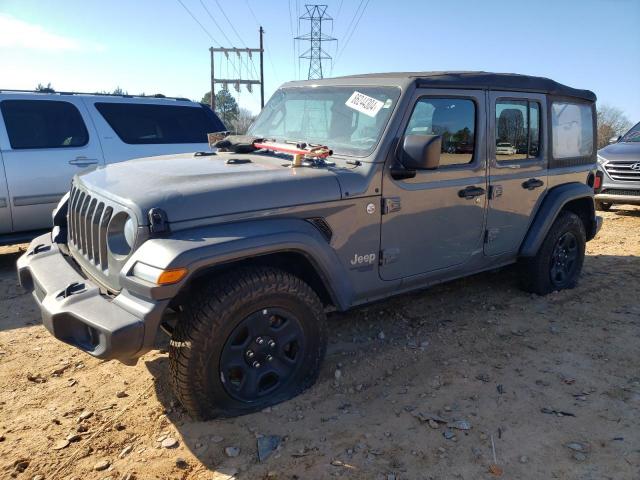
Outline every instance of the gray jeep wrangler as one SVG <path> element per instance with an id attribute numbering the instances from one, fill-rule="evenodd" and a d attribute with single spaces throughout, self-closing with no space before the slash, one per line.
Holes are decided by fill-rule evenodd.
<path id="1" fill-rule="evenodd" d="M 108 166 L 74 177 L 71 190 L 54 212 L 54 231 L 35 239 L 17 264 L 20 283 L 33 291 L 47 329 L 59 339 L 97 357 L 131 363 L 153 347 L 159 326 L 170 334 L 170 370 L 176 394 L 191 415 L 202 418 L 243 414 L 286 400 L 315 383 L 327 345 L 326 311 L 350 308 L 467 275 L 516 263 L 521 267 L 523 288 L 541 295 L 575 286 L 584 260 L 586 242 L 594 237 L 601 223 L 594 210 L 595 134 L 595 94 L 541 78 L 509 74 L 443 72 L 379 74 L 287 83 L 274 94 L 245 137 L 230 136 L 218 142 L 215 151 L 140 159 Z"/>

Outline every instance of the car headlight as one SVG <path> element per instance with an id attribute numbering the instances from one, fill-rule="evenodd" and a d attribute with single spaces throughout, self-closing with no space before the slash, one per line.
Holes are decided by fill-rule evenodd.
<path id="1" fill-rule="evenodd" d="M 597 162 L 599 165 L 603 165 L 606 161 L 607 160 L 599 155 L 597 155 Z"/>
<path id="2" fill-rule="evenodd" d="M 135 242 L 136 230 L 136 226 L 133 219 L 130 216 L 126 222 L 125 221 L 124 228 L 124 235 L 125 241 L 131 250 L 133 247 Z"/>
<path id="3" fill-rule="evenodd" d="M 137 226 L 135 220 L 125 212 L 119 212 L 109 221 L 107 240 L 108 247 L 111 253 L 117 256 L 126 256 L 130 254 L 135 244 Z"/>
<path id="4" fill-rule="evenodd" d="M 160 285 L 167 285 L 176 283 L 182 280 L 188 273 L 188 268 L 161 269 L 141 262 L 136 262 L 133 269 L 132 273 L 134 277 L 141 279 L 153 284 Z"/>

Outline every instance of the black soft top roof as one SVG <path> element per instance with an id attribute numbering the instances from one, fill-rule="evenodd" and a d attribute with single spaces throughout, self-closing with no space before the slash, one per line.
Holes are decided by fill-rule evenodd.
<path id="1" fill-rule="evenodd" d="M 542 93 L 579 98 L 592 102 L 596 102 L 596 95 L 588 90 L 575 89 L 547 78 L 509 73 L 495 73 L 479 71 L 441 71 L 439 72 L 404 72 L 369 74 L 347 76 L 340 79 L 359 78 L 374 78 L 387 79 L 396 78 L 415 79 L 418 85 L 423 87 L 456 88 L 465 88 L 491 90 L 505 90 Z"/>

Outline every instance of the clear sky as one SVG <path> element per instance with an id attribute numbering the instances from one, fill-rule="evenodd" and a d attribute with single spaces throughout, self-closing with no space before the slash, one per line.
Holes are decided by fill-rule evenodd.
<path id="1" fill-rule="evenodd" d="M 326 48 L 337 59 L 332 66 L 325 62 L 325 76 L 382 71 L 435 70 L 482 70 L 546 76 L 574 87 L 592 89 L 601 102 L 622 109 L 632 122 L 640 121 L 640 0 L 484 0 L 430 1 L 422 0 L 327 0 L 329 14 L 334 18 L 333 33 L 339 42 Z M 298 33 L 297 12 L 305 9 L 302 0 L 45 0 L 0 0 L 0 88 L 33 88 L 39 83 L 51 83 L 56 90 L 97 91 L 121 87 L 131 93 L 157 93 L 200 100 L 209 87 L 209 47 L 214 41 L 224 46 L 258 47 L 258 21 L 265 28 L 265 82 L 267 99 L 282 82 L 306 77 L 307 65 L 295 61 L 293 35 Z M 241 106 L 257 112 L 259 105 L 257 88 L 252 95 L 243 88 L 237 98 Z M 219 60 L 216 66 L 225 74 L 241 68 Z M 306 33 L 309 24 L 301 23 L 299 33 Z M 239 38 L 224 17 L 221 8 L 234 26 Z M 202 27 L 190 16 L 186 9 L 200 20 Z M 243 77 L 247 76 L 245 64 L 241 69 Z"/>

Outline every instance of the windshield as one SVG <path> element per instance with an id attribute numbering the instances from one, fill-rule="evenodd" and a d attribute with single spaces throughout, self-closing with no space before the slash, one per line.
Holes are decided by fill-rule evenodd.
<path id="1" fill-rule="evenodd" d="M 249 130 L 247 134 L 278 141 L 292 141 L 326 145 L 337 154 L 362 157 L 371 153 L 378 143 L 401 91 L 394 87 L 325 87 L 320 87 L 297 87 L 280 89 L 274 94 Z"/>
<path id="2" fill-rule="evenodd" d="M 640 142 L 640 123 L 638 123 L 625 134 L 621 140 L 623 142 Z"/>

